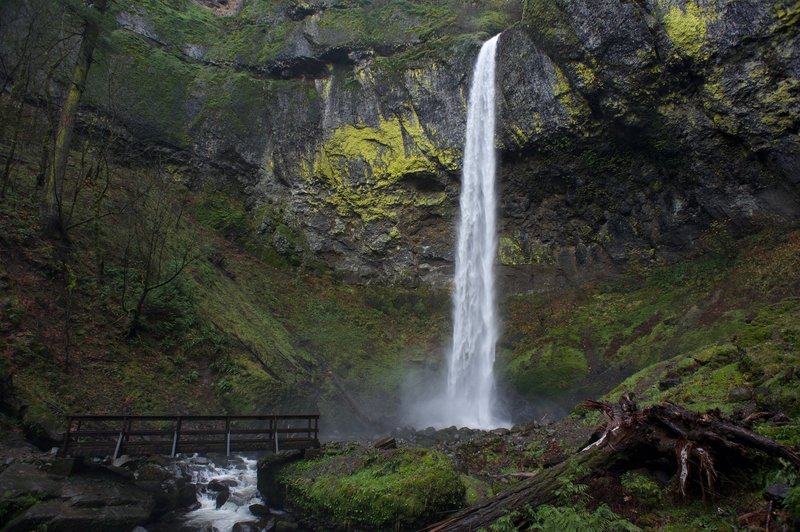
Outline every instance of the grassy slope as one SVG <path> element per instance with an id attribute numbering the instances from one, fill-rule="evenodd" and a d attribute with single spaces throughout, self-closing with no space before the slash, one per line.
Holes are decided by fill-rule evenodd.
<path id="1" fill-rule="evenodd" d="M 736 242 L 721 229 L 707 235 L 705 255 L 673 265 L 632 272 L 610 283 L 581 287 L 543 296 L 511 297 L 506 308 L 508 348 L 501 353 L 507 381 L 521 394 L 531 396 L 562 397 L 567 406 L 582 399 L 605 393 L 634 372 L 653 365 L 653 373 L 633 377 L 625 384 L 650 393 L 646 397 L 678 400 L 698 408 L 718 407 L 730 413 L 738 404 L 728 399 L 732 388 L 745 388 L 738 396 L 742 407 L 759 397 L 771 396 L 775 406 L 791 415 L 800 414 L 798 396 L 786 390 L 797 389 L 798 377 L 792 370 L 800 361 L 797 322 L 800 290 L 800 232 L 787 228 L 767 228 L 759 234 Z M 691 378 L 661 394 L 651 393 L 658 381 L 679 376 Z"/>
<path id="2" fill-rule="evenodd" d="M 447 325 L 447 296 L 436 293 L 342 286 L 329 277 L 284 263 L 256 237 L 250 215 L 244 212 L 241 200 L 211 192 L 174 189 L 175 199 L 188 198 L 187 221 L 179 236 L 194 243 L 194 261 L 177 282 L 156 293 L 148 306 L 144 329 L 134 339 L 125 338 L 126 317 L 121 304 L 121 266 L 127 217 L 114 215 L 103 219 L 98 237 L 90 223 L 70 231 L 70 246 L 43 238 L 37 229 L 37 193 L 32 184 L 33 164 L 21 162 L 15 169 L 14 188 L 0 206 L 0 265 L 4 372 L 11 374 L 20 400 L 30 405 L 28 416 L 54 426 L 66 412 L 217 412 L 246 413 L 280 408 L 313 409 L 318 401 L 329 420 L 351 418 L 346 409 L 336 407 L 345 400 L 330 373 L 355 396 L 378 388 L 389 393 L 401 384 L 403 369 L 440 342 Z M 112 166 L 113 186 L 140 179 L 147 168 Z M 75 218 L 80 219 L 89 204 L 79 201 Z M 113 192 L 107 206 L 120 206 L 119 194 Z M 97 275 L 98 256 L 103 258 L 103 275 Z M 67 323 L 66 309 L 70 301 L 71 315 Z M 22 159 L 33 160 L 34 151 Z"/>

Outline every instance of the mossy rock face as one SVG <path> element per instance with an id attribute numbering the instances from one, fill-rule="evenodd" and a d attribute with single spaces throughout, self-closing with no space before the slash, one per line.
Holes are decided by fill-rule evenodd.
<path id="1" fill-rule="evenodd" d="M 575 348 L 553 344 L 549 344 L 540 348 L 534 349 L 512 359 L 505 369 L 509 381 L 517 391 L 526 395 L 537 396 L 550 396 L 564 394 L 588 374 L 588 363 L 583 352 Z"/>
<path id="2" fill-rule="evenodd" d="M 285 234 L 265 233 L 265 241 L 276 237 L 290 263 L 307 263 L 312 255 L 352 282 L 447 286 L 452 270 L 451 229 L 456 218 L 458 185 L 470 73 L 481 41 L 502 30 L 497 56 L 499 147 L 504 151 L 501 232 L 514 235 L 514 244 L 501 246 L 500 262 L 527 275 L 520 290 L 540 289 L 550 276 L 579 282 L 609 275 L 611 267 L 692 253 L 697 234 L 715 220 L 730 218 L 735 227 L 749 227 L 774 216 L 786 221 L 798 215 L 800 204 L 780 187 L 795 178 L 800 146 L 796 139 L 800 91 L 794 70 L 797 12 L 795 4 L 688 0 L 648 0 L 641 2 L 571 2 L 564 0 L 497 0 L 465 3 L 459 0 L 310 2 L 252 1 L 223 18 L 191 1 L 119 0 L 108 11 L 107 45 L 98 48 L 84 102 L 114 115 L 139 139 L 164 143 L 191 155 L 194 168 L 223 168 L 247 188 L 248 206 L 286 205 L 284 224 L 312 246 L 312 254 L 294 253 Z M 386 225 L 399 227 L 400 237 L 365 246 Z M 557 269 L 538 257 L 560 257 Z M 333 220 L 345 222 L 331 239 Z M 538 241 L 545 251 L 529 247 Z"/>
<path id="3" fill-rule="evenodd" d="M 411 448 L 383 451 L 368 449 L 352 451 L 345 454 L 324 456 L 318 459 L 291 464 L 281 470 L 279 479 L 288 489 L 288 504 L 324 522 L 345 523 L 370 529 L 414 528 L 437 519 L 447 512 L 459 508 L 464 502 L 465 488 L 452 463 L 440 452 L 428 449 Z"/>
<path id="4" fill-rule="evenodd" d="M 735 313 L 731 313 L 728 328 L 732 342 L 724 342 L 685 352 L 658 364 L 646 368 L 632 376 L 610 393 L 612 399 L 627 391 L 632 391 L 638 395 L 642 404 L 669 401 L 687 405 L 696 410 L 719 409 L 725 413 L 744 412 L 763 410 L 795 416 L 800 413 L 800 377 L 795 369 L 800 361 L 797 340 L 800 330 L 797 325 L 800 298 L 786 298 L 782 302 L 764 307 L 753 317 L 744 318 Z M 776 435 L 785 441 L 793 441 L 798 438 L 790 425 Z"/>

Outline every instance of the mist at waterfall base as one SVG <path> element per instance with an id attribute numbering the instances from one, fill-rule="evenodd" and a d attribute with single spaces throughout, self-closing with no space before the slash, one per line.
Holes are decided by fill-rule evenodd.
<path id="1" fill-rule="evenodd" d="M 418 426 L 446 427 L 451 425 L 482 429 L 502 427 L 511 424 L 498 414 L 494 373 L 495 352 L 499 330 L 497 314 L 494 264 L 497 252 L 495 120 L 495 57 L 499 34 L 483 44 L 475 64 L 469 97 L 461 188 L 453 299 L 453 332 L 451 348 L 448 355 L 446 384 L 438 388 L 443 394 L 427 398 L 426 402 L 415 401 L 411 408 L 411 421 Z"/>

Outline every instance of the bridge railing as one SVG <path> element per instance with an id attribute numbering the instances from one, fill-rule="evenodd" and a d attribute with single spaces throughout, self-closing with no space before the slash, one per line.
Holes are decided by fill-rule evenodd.
<path id="1" fill-rule="evenodd" d="M 76 415 L 68 418 L 61 454 L 65 456 L 99 456 L 112 455 L 116 458 L 123 454 L 162 454 L 222 452 L 229 456 L 233 452 L 319 448 L 319 414 L 292 415 L 276 414 L 272 415 L 233 416 L 108 416 Z"/>

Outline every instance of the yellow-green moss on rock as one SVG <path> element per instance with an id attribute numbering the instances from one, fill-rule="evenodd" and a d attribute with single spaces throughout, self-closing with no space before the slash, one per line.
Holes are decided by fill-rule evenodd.
<path id="1" fill-rule="evenodd" d="M 765 110 L 762 120 L 763 124 L 775 133 L 781 133 L 794 128 L 800 119 L 798 116 L 797 111 L 800 106 L 800 80 L 789 78 L 780 81 L 774 88 L 770 88 L 765 96 L 762 98 L 760 103 L 764 106 Z"/>
<path id="2" fill-rule="evenodd" d="M 583 85 L 588 88 L 593 88 L 597 82 L 597 77 L 593 67 L 581 62 L 575 62 L 572 66 L 578 78 Z"/>
<path id="3" fill-rule="evenodd" d="M 796 0 L 781 0 L 773 5 L 774 12 L 779 22 L 777 30 L 782 27 L 787 28 L 796 25 L 800 19 L 800 1 Z"/>
<path id="4" fill-rule="evenodd" d="M 442 171 L 451 171 L 457 169 L 458 159 L 452 150 L 439 148 L 429 137 L 415 114 L 408 119 L 397 117 L 380 121 L 377 126 L 359 125 L 345 125 L 333 131 L 314 155 L 309 178 L 321 180 L 332 193 L 327 201 L 335 206 L 341 215 L 356 214 L 366 221 L 384 218 L 393 218 L 397 207 L 419 203 L 429 205 L 430 197 L 418 197 L 413 191 L 400 189 L 395 186 L 405 175 L 436 174 Z M 435 205 L 445 198 L 438 196 Z"/>
<path id="5" fill-rule="evenodd" d="M 706 8 L 702 8 L 692 0 L 688 0 L 683 7 L 661 0 L 660 5 L 664 9 L 662 21 L 667 35 L 677 52 L 681 55 L 700 61 L 708 59 L 709 53 L 706 48 L 707 40 L 707 26 L 716 16 Z"/>
<path id="6" fill-rule="evenodd" d="M 624 392 L 634 392 L 642 405 L 665 401 L 670 401 L 687 405 L 696 410 L 718 409 L 729 414 L 737 410 L 760 408 L 783 412 L 790 416 L 796 416 L 800 410 L 800 379 L 792 370 L 800 361 L 800 353 L 797 340 L 800 336 L 797 318 L 800 311 L 800 298 L 790 297 L 777 304 L 765 306 L 753 317 L 748 317 L 741 311 L 732 311 L 726 315 L 728 322 L 719 332 L 727 333 L 730 340 L 712 344 L 693 350 L 688 350 L 669 359 L 646 368 L 628 378 L 606 396 L 614 401 Z M 673 385 L 666 387 L 659 384 L 671 380 Z"/>
<path id="7" fill-rule="evenodd" d="M 575 122 L 579 122 L 589 115 L 590 110 L 586 101 L 578 91 L 572 87 L 566 75 L 560 68 L 556 67 L 555 74 L 555 80 L 552 86 L 554 95 L 559 101 L 564 108 L 569 117 Z"/>
<path id="8" fill-rule="evenodd" d="M 504 236 L 500 238 L 498 249 L 498 252 L 501 264 L 508 266 L 516 266 L 530 263 L 530 259 L 526 256 L 518 242 L 510 237 Z"/>

